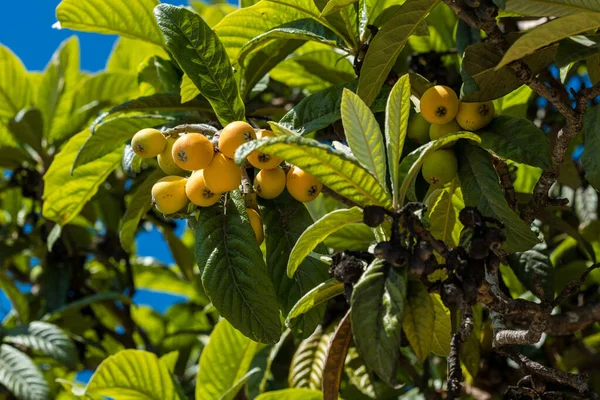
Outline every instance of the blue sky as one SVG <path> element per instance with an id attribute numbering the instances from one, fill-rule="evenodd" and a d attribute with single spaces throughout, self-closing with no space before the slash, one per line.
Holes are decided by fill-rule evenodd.
<path id="1" fill-rule="evenodd" d="M 75 34 L 80 38 L 81 54 L 81 69 L 93 72 L 103 69 L 114 42 L 117 36 L 76 32 L 68 30 L 53 30 L 52 25 L 56 22 L 55 9 L 61 0 L 38 0 L 20 1 L 4 0 L 2 4 L 2 12 L 0 12 L 0 43 L 10 48 L 24 63 L 28 70 L 42 70 L 60 43 L 69 36 Z M 188 0 L 169 0 L 164 2 L 179 5 L 186 5 Z"/>

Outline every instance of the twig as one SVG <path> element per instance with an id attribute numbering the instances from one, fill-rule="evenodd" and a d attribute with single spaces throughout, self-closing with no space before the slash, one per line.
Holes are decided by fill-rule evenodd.
<path id="1" fill-rule="evenodd" d="M 323 186 L 322 192 L 323 194 L 333 198 L 350 207 L 361 207 L 359 204 L 339 194 L 328 187 L 327 186 Z"/>
<path id="2" fill-rule="evenodd" d="M 199 133 L 205 135 L 212 136 L 217 133 L 217 129 L 211 125 L 205 124 L 182 124 L 165 130 L 163 134 L 174 136 L 180 133 Z"/>
<path id="3" fill-rule="evenodd" d="M 451 349 L 447 360 L 448 380 L 448 386 L 447 399 L 451 400 L 454 399 L 459 398 L 462 390 L 462 372 L 460 364 L 459 355 L 461 347 L 473 330 L 474 324 L 473 314 L 471 309 L 465 301 L 461 299 L 460 305 L 462 316 L 462 321 L 458 332 L 453 335 L 451 342 Z"/>
<path id="4" fill-rule="evenodd" d="M 580 288 L 584 283 L 590 273 L 597 268 L 600 268 L 600 263 L 596 263 L 585 270 L 578 279 L 570 281 L 562 290 L 558 296 L 555 299 L 553 303 L 554 306 L 560 305 L 566 298 Z"/>
<path id="5" fill-rule="evenodd" d="M 507 163 L 499 157 L 493 155 L 492 160 L 493 164 L 498 174 L 503 191 L 506 199 L 509 205 L 513 211 L 518 212 L 518 204 L 515 191 L 508 167 Z"/>

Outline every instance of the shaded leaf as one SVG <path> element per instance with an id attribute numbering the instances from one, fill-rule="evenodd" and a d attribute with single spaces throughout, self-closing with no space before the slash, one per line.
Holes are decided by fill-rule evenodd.
<path id="1" fill-rule="evenodd" d="M 323 372 L 322 388 L 323 392 L 323 400 L 334 400 L 338 399 L 339 389 L 342 377 L 343 368 L 347 353 L 353 338 L 352 332 L 351 313 L 352 312 L 348 311 L 338 325 L 331 339 Z"/>
<path id="2" fill-rule="evenodd" d="M 448 188 L 441 189 L 439 193 L 431 205 L 428 206 L 429 212 L 428 216 L 431 234 L 437 239 L 443 241 L 452 247 L 458 246 L 461 231 L 463 226 L 458 217 L 459 212 L 464 208 L 464 202 L 462 198 L 462 193 L 460 187 L 458 187 L 456 178 Z"/>
<path id="3" fill-rule="evenodd" d="M 261 394 L 254 399 L 257 400 L 277 400 L 281 399 L 292 400 L 321 400 L 323 395 L 321 391 L 309 389 L 301 388 L 293 388 L 291 389 L 285 389 L 273 391 L 268 392 Z"/>
<path id="4" fill-rule="evenodd" d="M 424 361 L 432 349 L 435 324 L 436 315 L 433 302 L 426 288 L 420 281 L 414 280 L 409 280 L 404 315 L 402 326 L 404 332 L 413 350 L 420 361 Z"/>
<path id="5" fill-rule="evenodd" d="M 299 388 L 320 389 L 321 385 L 323 370 L 326 361 L 327 353 L 332 333 L 331 329 L 324 330 L 320 325 L 312 335 L 300 342 L 291 360 L 288 378 L 288 383 L 290 387 Z"/>
<path id="6" fill-rule="evenodd" d="M 49 398 L 49 387 L 41 372 L 35 364 L 27 355 L 7 344 L 2 344 L 0 347 L 0 383 L 16 396 L 19 400 L 43 400 Z"/>
<path id="7" fill-rule="evenodd" d="M 584 119 L 584 137 L 585 145 L 581 159 L 585 173 L 585 177 L 596 190 L 600 191 L 600 159 L 598 155 L 600 151 L 600 107 L 597 105 L 590 108 L 585 112 Z"/>
<path id="8" fill-rule="evenodd" d="M 15 283 L 15 281 L 4 272 L 0 272 L 0 288 L 8 299 L 16 312 L 21 323 L 25 323 L 29 321 L 29 313 L 30 313 L 28 300 Z"/>
<path id="9" fill-rule="evenodd" d="M 116 72 L 121 71 L 136 73 L 140 65 L 149 58 L 155 56 L 165 59 L 170 57 L 164 48 L 160 46 L 147 41 L 139 40 L 121 36 L 117 40 L 113 46 L 112 51 L 108 58 L 106 65 L 106 71 Z"/>
<path id="10" fill-rule="evenodd" d="M 559 44 L 558 50 L 555 61 L 557 68 L 563 68 L 576 61 L 582 60 L 595 54 L 600 53 L 600 35 L 587 36 L 579 35 L 564 39 Z"/>
<path id="11" fill-rule="evenodd" d="M 536 295 L 539 294 L 535 287 L 538 286 L 542 289 L 546 300 L 552 300 L 554 296 L 554 268 L 551 263 L 549 257 L 541 251 L 544 247 L 542 244 L 533 249 L 521 253 L 517 253 L 507 256 L 507 260 L 509 265 L 516 275 L 526 288 Z"/>
<path id="12" fill-rule="evenodd" d="M 432 336 L 431 349 L 433 353 L 443 357 L 448 357 L 451 349 L 450 347 L 452 328 L 450 317 L 450 311 L 446 308 L 438 294 L 430 293 L 435 313 L 434 327 Z"/>
<path id="13" fill-rule="evenodd" d="M 315 287 L 303 296 L 293 307 L 290 311 L 286 319 L 286 325 L 289 326 L 292 320 L 302 314 L 303 314 L 317 306 L 343 293 L 344 293 L 344 286 L 343 282 L 339 282 L 335 278 L 331 278 Z"/>
<path id="14" fill-rule="evenodd" d="M 516 13 L 527 16 L 553 16 L 558 17 L 587 12 L 600 12 L 600 4 L 592 0 L 554 0 L 550 1 L 544 0 L 506 0 L 505 12 Z"/>
<path id="15" fill-rule="evenodd" d="M 15 140 L 21 147 L 26 149 L 28 146 L 34 150 L 38 155 L 43 154 L 42 146 L 43 130 L 43 122 L 41 112 L 36 108 L 22 109 L 13 119 L 8 122 L 8 128 L 12 133 Z"/>

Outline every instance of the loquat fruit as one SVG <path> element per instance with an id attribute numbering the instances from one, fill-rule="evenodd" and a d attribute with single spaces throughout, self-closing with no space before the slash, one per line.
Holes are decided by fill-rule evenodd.
<path id="1" fill-rule="evenodd" d="M 322 189 L 323 185 L 317 178 L 306 172 L 296 166 L 292 166 L 287 174 L 286 186 L 288 191 L 292 197 L 301 202 L 309 202 L 313 200 L 318 196 Z"/>
<path id="2" fill-rule="evenodd" d="M 453 150 L 449 149 L 440 149 L 429 153 L 424 158 L 421 172 L 426 181 L 431 184 L 442 185 L 447 183 L 453 180 L 457 172 L 458 166 L 456 157 Z"/>
<path id="3" fill-rule="evenodd" d="M 134 153 L 143 158 L 152 158 L 157 156 L 163 151 L 167 144 L 167 141 L 163 133 L 156 129 L 150 128 L 139 130 L 132 138 L 131 145 Z"/>
<path id="4" fill-rule="evenodd" d="M 175 162 L 172 155 L 173 153 L 172 151 L 176 138 L 170 137 L 166 137 L 166 145 L 162 152 L 157 156 L 157 160 L 158 164 L 162 171 L 169 175 L 179 175 L 184 173 L 184 170 L 179 167 Z"/>
<path id="5" fill-rule="evenodd" d="M 458 111 L 459 103 L 457 95 L 450 87 L 442 85 L 436 85 L 426 90 L 421 98 L 420 109 L 423 117 L 429 122 L 433 124 L 445 124 L 454 119 Z"/>
<path id="6" fill-rule="evenodd" d="M 470 131 L 475 131 L 486 127 L 494 117 L 495 109 L 494 105 L 492 101 L 485 102 L 477 102 L 469 103 L 461 102 L 456 117 L 458 124 L 464 129 Z"/>
<path id="7" fill-rule="evenodd" d="M 422 113 L 418 113 L 411 117 L 410 117 L 407 129 L 407 136 L 414 141 L 419 144 L 424 144 L 430 141 L 429 135 L 430 129 L 430 124 L 422 115 Z"/>
<path id="8" fill-rule="evenodd" d="M 207 188 L 204 178 L 204 170 L 198 170 L 193 172 L 191 176 L 189 177 L 185 186 L 185 192 L 188 199 L 194 204 L 198 206 L 205 207 L 211 206 L 218 202 L 220 198 L 220 193 L 214 193 Z"/>
<path id="9" fill-rule="evenodd" d="M 237 166 L 233 160 L 227 157 L 223 153 L 219 152 L 214 155 L 214 156 L 211 162 L 203 171 L 204 180 L 208 189 L 214 193 L 224 193 L 238 188 L 241 182 L 241 171 L 239 166 Z"/>
<path id="10" fill-rule="evenodd" d="M 220 133 L 219 142 L 219 149 L 226 157 L 233 159 L 237 148 L 243 144 L 256 139 L 254 128 L 244 121 L 234 121 L 224 127 Z"/>
<path id="11" fill-rule="evenodd" d="M 284 170 L 278 167 L 271 169 L 263 169 L 258 172 L 254 180 L 254 186 L 259 196 L 265 199 L 272 199 L 277 197 L 284 191 L 286 184 L 286 175 Z"/>
<path id="12" fill-rule="evenodd" d="M 256 210 L 249 208 L 245 208 L 248 215 L 251 225 L 256 237 L 257 243 L 260 246 L 264 240 L 264 234 L 262 220 L 259 214 Z"/>
<path id="13" fill-rule="evenodd" d="M 172 214 L 183 209 L 189 202 L 185 192 L 186 178 L 178 176 L 166 176 L 155 183 L 151 189 L 152 199 L 158 210 L 164 214 Z"/>
<path id="14" fill-rule="evenodd" d="M 453 120 L 448 123 L 441 125 L 435 124 L 431 124 L 429 131 L 429 136 L 432 141 L 436 140 L 445 135 L 451 133 L 456 133 L 462 129 L 456 121 L 457 120 Z M 446 148 L 452 147 L 452 143 L 448 144 L 443 147 Z"/>
<path id="15" fill-rule="evenodd" d="M 211 161 L 214 155 L 214 149 L 211 142 L 204 135 L 197 133 L 188 133 L 178 138 L 175 142 L 172 149 L 172 156 L 176 165 L 187 171 L 201 170 L 207 166 Z"/>
<path id="16" fill-rule="evenodd" d="M 252 165 L 257 168 L 266 169 L 273 169 L 277 167 L 283 160 L 283 159 L 269 155 L 270 154 L 262 153 L 260 149 L 251 153 L 247 158 L 248 162 Z M 262 129 L 256 132 L 256 138 L 261 139 L 269 137 L 275 137 L 275 134 L 271 131 Z"/>

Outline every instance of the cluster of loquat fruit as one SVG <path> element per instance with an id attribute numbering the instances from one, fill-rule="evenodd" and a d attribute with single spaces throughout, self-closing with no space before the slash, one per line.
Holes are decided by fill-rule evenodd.
<path id="1" fill-rule="evenodd" d="M 409 119 L 407 136 L 419 144 L 424 144 L 432 140 L 436 140 L 445 135 L 461 131 L 476 131 L 485 127 L 489 124 L 494 116 L 495 109 L 492 101 L 482 102 L 461 102 L 454 91 L 449 86 L 437 85 L 426 90 L 420 100 L 420 112 Z M 456 175 L 458 167 L 456 155 L 449 144 L 426 155 L 423 160 L 422 175 L 428 183 L 436 185 L 443 185 L 453 180 Z"/>
<path id="2" fill-rule="evenodd" d="M 142 129 L 133 136 L 131 143 L 133 151 L 142 158 L 157 158 L 158 166 L 168 175 L 156 182 L 152 188 L 152 200 L 157 209 L 164 214 L 173 214 L 186 208 L 190 202 L 201 207 L 209 207 L 218 202 L 222 194 L 239 188 L 242 180 L 244 166 L 238 167 L 233 159 L 236 151 L 242 144 L 255 140 L 275 136 L 272 131 L 262 129 L 256 130 L 246 122 L 234 121 L 215 134 L 211 141 L 202 133 L 189 132 L 172 136 L 153 128 Z M 256 150 L 248 156 L 247 161 L 251 166 L 259 169 L 254 178 L 254 187 L 258 196 L 267 199 L 273 199 L 280 195 L 286 187 L 291 196 L 302 203 L 314 200 L 322 190 L 322 183 L 315 177 L 295 166 L 283 167 L 281 159 Z M 257 210 L 250 208 L 245 208 L 260 246 L 264 238 L 262 220 Z"/>

